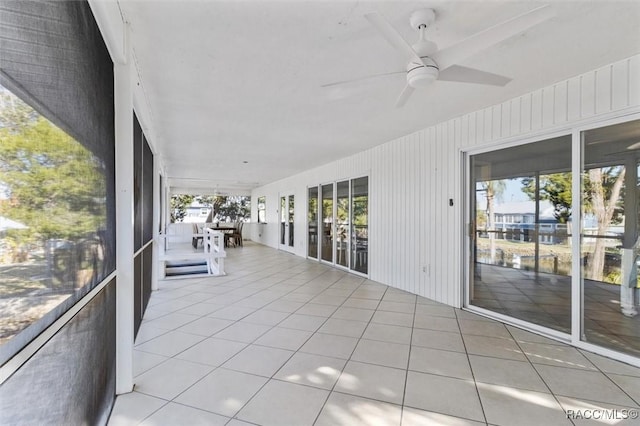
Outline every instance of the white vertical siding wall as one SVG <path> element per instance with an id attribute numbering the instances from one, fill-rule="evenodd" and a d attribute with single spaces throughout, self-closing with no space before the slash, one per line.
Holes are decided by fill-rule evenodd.
<path id="1" fill-rule="evenodd" d="M 329 164 L 256 189 L 252 193 L 253 199 L 265 195 L 267 200 L 267 224 L 256 227 L 251 236 L 253 240 L 277 248 L 279 235 L 278 221 L 279 193 L 293 190 L 296 198 L 295 229 L 296 254 L 306 257 L 306 203 L 308 186 L 365 175 L 369 175 L 369 257 L 370 279 L 455 306 L 461 305 L 463 237 L 462 162 L 461 150 L 520 137 L 524 138 L 573 126 L 591 120 L 638 111 L 640 104 L 640 59 L 639 55 L 487 108 L 447 121 Z M 257 211 L 254 203 L 252 218 L 257 219 Z M 449 199 L 453 199 L 454 205 L 449 207 Z"/>

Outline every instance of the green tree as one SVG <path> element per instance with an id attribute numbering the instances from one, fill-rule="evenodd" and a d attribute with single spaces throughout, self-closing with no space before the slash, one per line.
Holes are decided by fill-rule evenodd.
<path id="1" fill-rule="evenodd" d="M 217 216 L 219 220 L 228 220 L 233 221 L 242 220 L 250 216 L 250 197 L 244 196 L 227 196 L 225 202 L 220 205 L 217 212 Z"/>
<path id="2" fill-rule="evenodd" d="M 186 214 L 186 208 L 193 202 L 195 197 L 193 195 L 180 194 L 171 196 L 170 203 L 171 217 L 170 219 L 172 223 L 178 222 L 182 222 Z"/>
<path id="3" fill-rule="evenodd" d="M 622 202 L 623 198 L 625 170 L 624 166 L 610 166 L 612 167 L 593 168 L 583 173 L 583 207 L 586 213 L 594 214 L 597 224 L 597 235 L 604 236 L 612 223 L 619 223 L 622 217 L 623 209 Z M 560 223 L 568 223 L 571 216 L 572 188 L 572 177 L 570 172 L 565 172 L 540 176 L 540 186 L 539 199 L 550 201 L 554 207 L 554 215 Z M 606 239 L 596 238 L 586 273 L 589 278 L 600 281 L 604 279 Z M 532 200 L 536 199 L 535 179 L 531 178 L 522 178 L 523 190 Z"/>
<path id="4" fill-rule="evenodd" d="M 0 182 L 8 199 L 3 205 L 2 215 L 25 224 L 29 227 L 25 232 L 31 239 L 47 240 L 52 238 L 75 239 L 104 227 L 106 218 L 106 192 L 104 176 L 104 165 L 88 150 L 60 129 L 23 104 L 12 111 L 14 124 L 0 128 Z M 2 122 L 7 123 L 8 112 L 3 110 Z"/>
<path id="5" fill-rule="evenodd" d="M 554 207 L 554 217 L 561 223 L 567 224 L 571 216 L 572 190 L 571 188 L 572 180 L 570 172 L 558 173 L 539 176 L 540 188 L 540 200 L 548 200 Z M 536 200 L 536 179 L 527 177 L 522 179 L 522 191 L 532 200 Z"/>

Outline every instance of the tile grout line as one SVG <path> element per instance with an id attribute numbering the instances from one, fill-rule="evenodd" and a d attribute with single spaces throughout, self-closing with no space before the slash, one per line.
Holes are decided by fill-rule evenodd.
<path id="1" fill-rule="evenodd" d="M 367 326 L 363 330 L 360 337 L 357 341 L 349 357 L 346 361 L 342 369 L 340 374 L 329 391 L 325 400 L 311 425 L 315 425 L 319 419 L 329 399 L 335 390 L 335 388 L 339 381 L 344 371 L 357 347 L 361 339 L 372 320 L 378 307 L 383 299 L 388 289 L 388 285 L 381 297 L 378 301 L 376 308 L 367 323 Z"/>

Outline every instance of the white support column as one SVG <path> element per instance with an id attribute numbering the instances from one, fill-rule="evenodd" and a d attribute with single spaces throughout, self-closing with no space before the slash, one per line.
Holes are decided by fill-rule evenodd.
<path id="1" fill-rule="evenodd" d="M 581 214 L 582 198 L 582 180 L 581 176 L 582 166 L 582 149 L 584 145 L 581 132 L 577 131 L 573 131 L 572 136 L 572 194 L 575 194 L 572 198 L 571 223 L 572 232 L 571 239 L 572 254 L 571 285 L 571 315 L 572 323 L 571 327 L 572 343 L 576 344 L 582 340 L 582 336 L 584 332 L 583 319 L 583 298 L 581 248 L 582 216 Z"/>
<path id="2" fill-rule="evenodd" d="M 636 262 L 638 247 L 637 248 L 638 230 L 637 185 L 638 176 L 636 160 L 633 156 L 626 160 L 625 165 L 626 172 L 625 177 L 625 187 L 626 187 L 624 203 L 625 209 L 625 225 L 622 255 L 622 282 L 620 288 L 620 305 L 622 313 L 626 316 L 632 317 L 638 314 L 635 304 L 635 289 L 637 285 L 638 272 Z"/>
<path id="3" fill-rule="evenodd" d="M 133 391 L 133 355 L 134 333 L 134 264 L 133 260 L 134 246 L 134 202 L 133 191 L 134 175 L 133 158 L 134 154 L 133 143 L 133 72 L 130 59 L 129 36 L 129 26 L 125 24 L 124 31 L 124 61 L 114 63 L 115 91 L 115 117 L 116 189 L 116 264 L 117 271 L 116 328 L 116 395 Z"/>

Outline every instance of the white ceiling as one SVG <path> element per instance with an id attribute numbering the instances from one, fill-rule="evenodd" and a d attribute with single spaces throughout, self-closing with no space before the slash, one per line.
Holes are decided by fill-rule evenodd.
<path id="1" fill-rule="evenodd" d="M 225 191 L 239 193 L 361 151 L 459 115 L 489 106 L 621 59 L 640 53 L 640 1 L 552 1 L 555 17 L 519 35 L 468 58 L 460 64 L 511 77 L 513 81 L 503 88 L 439 81 L 424 91 L 417 91 L 402 109 L 395 108 L 395 100 L 404 85 L 404 75 L 368 80 L 355 84 L 324 88 L 324 84 L 404 69 L 406 62 L 363 16 L 366 12 L 379 11 L 411 44 L 418 39 L 408 22 L 411 12 L 424 6 L 436 9 L 436 22 L 426 33 L 442 49 L 493 25 L 546 3 L 527 1 L 261 1 L 154 1 L 118 0 L 123 16 L 131 25 L 133 47 L 142 85 L 149 105 L 155 145 L 173 186 Z"/>

